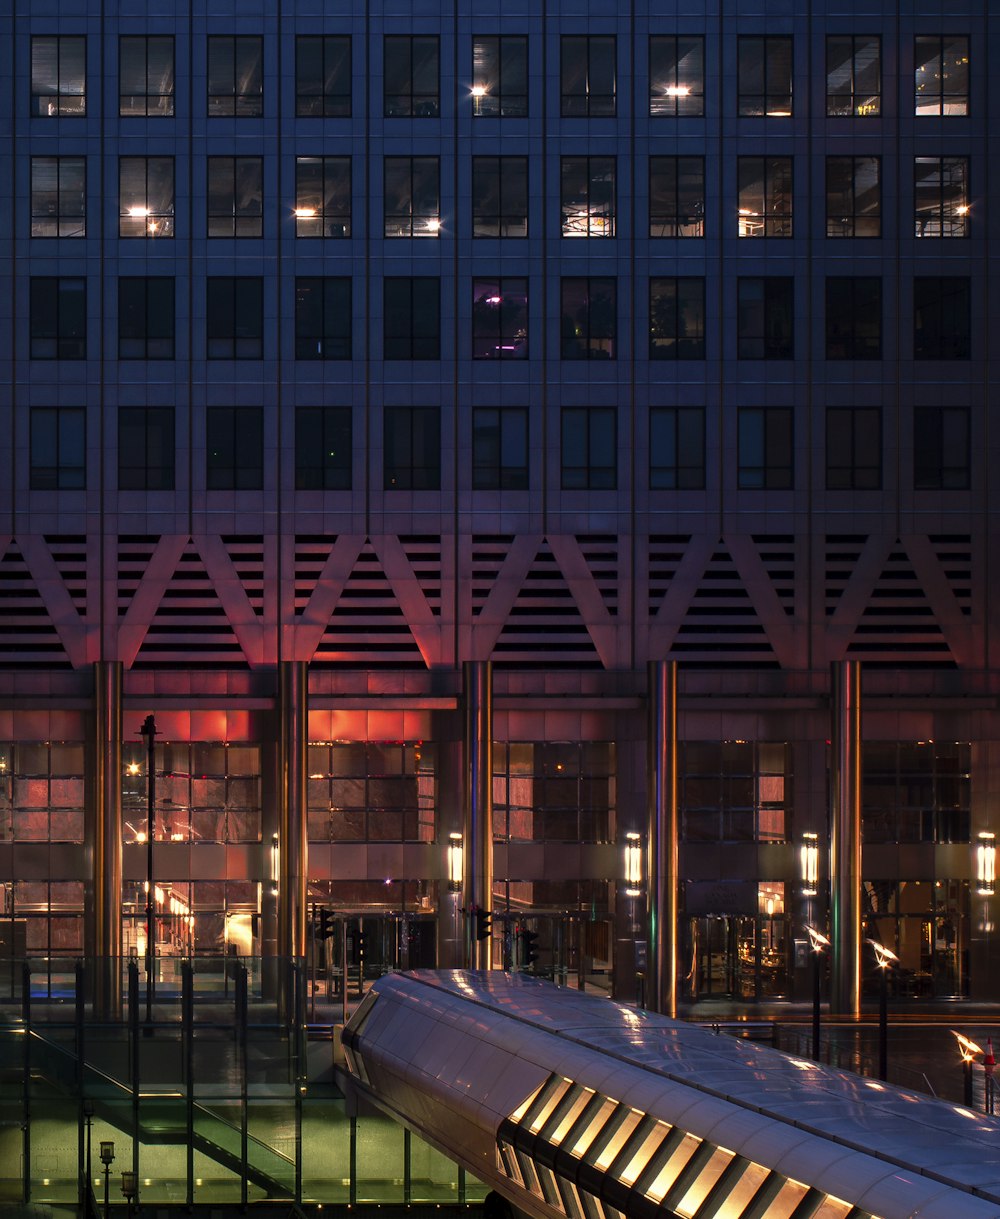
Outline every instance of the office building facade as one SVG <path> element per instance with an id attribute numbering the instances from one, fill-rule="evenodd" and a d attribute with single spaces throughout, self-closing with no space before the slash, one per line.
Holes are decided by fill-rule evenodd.
<path id="1" fill-rule="evenodd" d="M 753 1000 L 802 994 L 809 978 L 804 924 L 827 924 L 832 798 L 840 780 L 830 694 L 844 670 L 861 661 L 861 857 L 851 865 L 861 931 L 899 953 L 899 997 L 997 997 L 991 836 L 1000 769 L 992 495 L 995 261 L 995 18 L 987 4 L 707 6 L 321 4 L 295 0 L 217 6 L 6 2 L 1 15 L 0 396 L 8 441 L 0 529 L 0 800 L 3 951 L 9 956 L 143 955 L 147 854 L 145 717 L 156 722 L 155 891 L 162 953 L 301 955 L 314 907 L 365 934 L 373 965 L 462 964 L 475 944 L 470 884 L 493 912 L 492 962 L 519 964 L 518 927 L 539 934 L 539 967 L 634 997 L 660 949 L 646 910 L 670 850 L 649 851 L 658 782 L 650 692 L 677 678 L 675 929 L 677 997 Z"/>

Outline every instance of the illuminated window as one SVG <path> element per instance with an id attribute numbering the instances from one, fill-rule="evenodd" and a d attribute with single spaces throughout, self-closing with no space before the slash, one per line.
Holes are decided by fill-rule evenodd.
<path id="1" fill-rule="evenodd" d="M 792 38 L 784 36 L 739 36 L 738 43 L 737 86 L 738 90 L 738 115 L 745 116 L 790 117 L 792 113 Z"/>
<path id="2" fill-rule="evenodd" d="M 874 117 L 880 115 L 881 83 L 881 38 L 876 35 L 828 35 L 826 42 L 826 112 L 828 116 Z"/>
<path id="3" fill-rule="evenodd" d="M 57 36 L 40 35 L 31 37 L 31 115 L 46 117 L 83 116 L 86 112 L 86 36 L 67 35 Z"/>
<path id="4" fill-rule="evenodd" d="M 584 157 L 561 157 L 561 232 L 563 237 L 581 237 L 588 238 L 615 237 L 615 183 L 616 161 L 614 157 Z"/>
<path id="5" fill-rule="evenodd" d="M 295 233 L 299 238 L 346 238 L 351 236 L 352 173 L 350 157 L 296 156 Z"/>
<path id="6" fill-rule="evenodd" d="M 914 235 L 919 238 L 928 237 L 960 238 L 969 236 L 969 191 L 968 187 L 969 159 L 963 156 L 921 156 L 914 159 Z"/>
<path id="7" fill-rule="evenodd" d="M 682 117 L 704 115 L 704 39 L 702 35 L 670 36 L 655 35 L 649 38 L 649 112 L 651 116 Z"/>
<path id="8" fill-rule="evenodd" d="M 174 157 L 119 157 L 119 237 L 166 238 L 174 237 Z"/>
<path id="9" fill-rule="evenodd" d="M 122 36 L 119 40 L 119 112 L 121 116 L 165 117 L 174 115 L 174 38 L 170 36 Z"/>
<path id="10" fill-rule="evenodd" d="M 501 279 L 474 279 L 472 285 L 472 354 L 474 359 L 524 359 L 528 356 L 527 333 L 527 278 L 505 277 Z"/>
<path id="11" fill-rule="evenodd" d="M 966 116 L 969 112 L 969 39 L 965 36 L 922 36 L 915 37 L 914 54 L 915 116 Z"/>
<path id="12" fill-rule="evenodd" d="M 738 159 L 738 236 L 743 237 L 771 237 L 788 238 L 792 236 L 792 186 L 793 166 L 792 157 L 772 157 L 742 156 Z"/>
<path id="13" fill-rule="evenodd" d="M 472 112 L 475 117 L 525 117 L 528 113 L 528 39 L 522 35 L 504 36 L 474 37 L 473 44 Z"/>
<path id="14" fill-rule="evenodd" d="M 649 201 L 650 217 L 649 236 L 656 238 L 699 238 L 704 236 L 705 198 L 705 177 L 704 158 L 700 156 L 654 156 L 649 158 Z"/>

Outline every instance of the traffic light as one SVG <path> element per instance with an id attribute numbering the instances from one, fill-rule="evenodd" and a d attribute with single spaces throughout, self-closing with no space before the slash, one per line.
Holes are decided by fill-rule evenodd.
<path id="1" fill-rule="evenodd" d="M 537 933 L 522 927 L 518 934 L 521 942 L 521 967 L 526 968 L 534 964 L 538 959 L 538 952 L 536 944 L 539 937 Z"/>
<path id="2" fill-rule="evenodd" d="M 326 908 L 321 907 L 318 911 L 319 917 L 319 925 L 316 934 L 318 940 L 324 941 L 330 938 L 334 932 L 334 926 L 335 912 Z"/>
<path id="3" fill-rule="evenodd" d="M 490 912 L 479 907 L 476 907 L 474 912 L 475 920 L 475 932 L 477 940 L 482 941 L 488 939 L 491 933 L 491 916 Z"/>

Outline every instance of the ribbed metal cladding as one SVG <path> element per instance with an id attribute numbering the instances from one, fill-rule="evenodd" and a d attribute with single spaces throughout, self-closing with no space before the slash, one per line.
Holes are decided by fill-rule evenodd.
<path id="1" fill-rule="evenodd" d="M 465 768 L 463 826 L 463 902 L 467 911 L 477 906 L 485 910 L 492 909 L 493 877 L 493 824 L 492 771 L 493 703 L 492 663 L 488 661 L 465 661 L 463 665 L 465 716 L 464 742 Z M 492 967 L 491 939 L 476 940 L 474 926 L 468 937 L 471 968 L 488 969 Z"/>
<path id="2" fill-rule="evenodd" d="M 280 724 L 278 804 L 279 808 L 278 849 L 279 853 L 278 954 L 287 961 L 305 958 L 307 939 L 307 826 L 306 803 L 308 688 L 308 667 L 305 661 L 282 661 L 279 665 L 279 710 Z"/>
<path id="3" fill-rule="evenodd" d="M 93 950 L 97 973 L 94 983 L 94 1003 L 97 1014 L 111 1016 L 117 1014 L 122 1006 L 120 960 L 122 953 L 121 911 L 122 897 L 122 709 L 123 665 L 122 661 L 97 661 L 94 665 L 95 741 L 94 754 L 94 817 L 89 848 L 95 917 Z"/>
<path id="4" fill-rule="evenodd" d="M 830 1014 L 858 1016 L 861 1004 L 861 666 L 859 661 L 845 660 L 831 665 L 831 793 L 832 803 L 830 868 L 831 900 L 831 973 Z"/>
<path id="5" fill-rule="evenodd" d="M 679 842 L 677 680 L 677 661 L 652 661 L 648 667 L 648 800 L 646 866 L 649 977 L 646 1002 L 655 1010 L 672 1018 L 677 1015 Z"/>

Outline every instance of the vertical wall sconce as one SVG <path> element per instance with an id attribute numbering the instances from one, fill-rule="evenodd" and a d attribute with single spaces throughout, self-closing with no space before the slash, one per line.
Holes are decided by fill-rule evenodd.
<path id="1" fill-rule="evenodd" d="M 449 841 L 447 850 L 448 888 L 450 892 L 459 892 L 462 886 L 463 864 L 463 839 L 461 833 L 453 832 L 449 834 Z"/>
<path id="2" fill-rule="evenodd" d="M 978 835 L 978 844 L 976 850 L 976 868 L 977 894 L 984 896 L 991 896 L 995 894 L 996 886 L 996 855 L 995 834 L 991 832 L 983 832 Z"/>
<path id="3" fill-rule="evenodd" d="M 625 891 L 627 896 L 638 896 L 641 891 L 643 882 L 642 867 L 642 855 L 641 836 L 635 832 L 627 832 L 624 859 L 624 876 L 626 887 Z"/>
<path id="4" fill-rule="evenodd" d="M 272 896 L 277 896 L 279 891 L 280 869 L 279 837 L 277 833 L 273 833 L 270 851 L 270 870 L 271 892 Z"/>
<path id="5" fill-rule="evenodd" d="M 807 833 L 803 835 L 804 841 L 800 849 L 800 874 L 803 887 L 802 891 L 804 896 L 813 897 L 818 893 L 819 863 L 819 854 L 818 835 L 814 833 Z"/>

